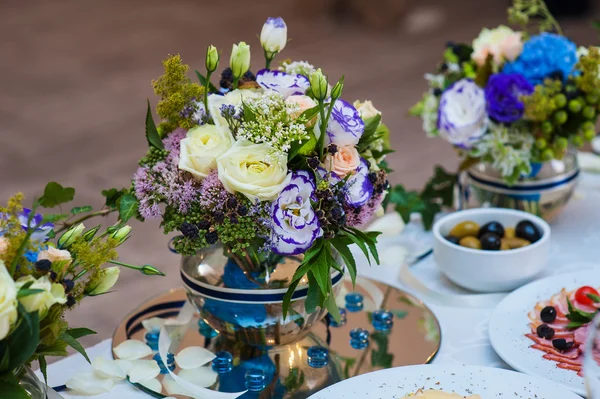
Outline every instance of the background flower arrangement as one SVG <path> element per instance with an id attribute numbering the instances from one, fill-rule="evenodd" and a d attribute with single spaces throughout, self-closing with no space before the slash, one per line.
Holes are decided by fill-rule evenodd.
<path id="1" fill-rule="evenodd" d="M 0 208 L 0 392 L 14 399 L 29 398 L 28 394 L 19 384 L 19 379 L 24 367 L 37 360 L 45 377 L 47 356 L 67 356 L 67 345 L 88 357 L 77 339 L 95 332 L 86 328 L 71 328 L 64 318 L 65 313 L 84 298 L 107 293 L 119 278 L 120 266 L 136 269 L 147 275 L 164 275 L 151 265 L 136 266 L 118 261 L 116 248 L 129 238 L 131 227 L 125 224 L 135 211 L 129 196 L 109 190 L 103 193 L 106 197 L 106 205 L 96 212 L 91 206 L 74 207 L 67 213 L 63 213 L 63 205 L 73 200 L 75 190 L 53 182 L 46 186 L 44 195 L 34 201 L 30 209 L 23 207 L 23 194 L 17 194 L 10 198 L 6 206 Z M 114 212 L 119 212 L 119 221 L 102 232 L 100 224 L 87 230 L 82 222 L 95 216 L 102 216 Z M 58 208 L 59 213 L 39 214 L 35 212 L 40 208 Z M 116 266 L 103 267 L 107 262 Z"/>
<path id="2" fill-rule="evenodd" d="M 390 152 L 387 127 L 381 123 L 381 114 L 367 101 L 352 104 L 341 99 L 344 83 L 342 78 L 332 88 L 321 70 L 304 61 L 284 61 L 277 69 L 269 69 L 275 57 L 287 44 L 287 28 L 282 18 L 268 18 L 260 35 L 267 66 L 255 75 L 250 71 L 250 48 L 244 41 L 233 46 L 229 66 L 221 72 L 218 89 L 210 81 L 218 67 L 221 56 L 215 47 L 209 46 L 206 56 L 206 76 L 196 71 L 199 83 L 193 83 L 186 75 L 188 68 L 177 55 L 164 60 L 165 74 L 153 82 L 155 93 L 161 98 L 155 110 L 162 122 L 155 126 L 149 103 L 146 121 L 146 136 L 150 147 L 134 176 L 132 190 L 139 204 L 139 216 L 143 219 L 161 219 L 165 234 L 177 230 L 182 234 L 174 240 L 174 247 L 181 254 L 195 254 L 197 250 L 219 243 L 247 276 L 257 277 L 269 265 L 275 265 L 282 256 L 304 254 L 303 262 L 291 281 L 287 301 L 305 274 L 309 282 L 309 312 L 317 306 L 335 308 L 330 279 L 332 269 L 340 269 L 334 253 L 341 255 L 353 279 L 356 273 L 355 261 L 347 246 L 357 243 L 367 258 L 373 257 L 377 263 L 376 233 L 363 233 L 358 228 L 366 224 L 381 207 L 388 188 L 385 155 Z"/>
<path id="3" fill-rule="evenodd" d="M 562 34 L 558 24 L 548 11 L 542 0 L 515 0 L 509 11 L 509 20 L 522 26 L 537 25 L 539 34 L 529 35 L 526 30 L 514 31 L 505 25 L 491 30 L 485 27 L 471 45 L 448 42 L 443 61 L 434 73 L 425 75 L 430 87 L 420 102 L 410 112 L 422 118 L 424 130 L 431 136 L 439 136 L 450 142 L 467 162 L 462 164 L 464 168 L 478 161 L 492 164 L 509 184 L 532 174 L 532 164 L 562 158 L 570 145 L 579 147 L 596 136 L 595 127 L 600 100 L 600 50 L 596 47 L 578 47 Z"/>

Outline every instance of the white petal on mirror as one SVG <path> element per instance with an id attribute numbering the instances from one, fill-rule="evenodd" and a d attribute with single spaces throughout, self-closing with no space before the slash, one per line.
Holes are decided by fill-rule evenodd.
<path id="1" fill-rule="evenodd" d="M 196 346 L 191 346 L 193 347 L 188 347 L 179 352 L 175 357 L 176 364 L 182 369 L 195 369 L 201 367 L 210 362 L 215 358 L 214 354 L 208 350 L 202 347 Z"/>
<path id="2" fill-rule="evenodd" d="M 179 384 L 169 375 L 164 375 L 162 382 L 164 387 L 166 391 L 169 395 L 180 395 L 185 396 L 192 397 L 191 393 Z"/>
<path id="3" fill-rule="evenodd" d="M 159 332 L 161 328 L 165 325 L 166 319 L 155 317 L 141 321 L 144 328 L 148 331 L 153 332 Z"/>
<path id="4" fill-rule="evenodd" d="M 116 359 L 118 360 L 114 360 L 114 361 L 123 371 L 126 375 L 128 374 L 132 366 L 132 362 L 128 360 Z"/>
<path id="5" fill-rule="evenodd" d="M 91 372 L 77 374 L 70 378 L 66 383 L 67 388 L 68 388 L 84 395 L 96 395 L 112 391 L 114 384 L 114 380 L 102 378 Z"/>
<path id="6" fill-rule="evenodd" d="M 92 361 L 92 367 L 95 373 L 99 376 L 103 378 L 109 378 L 118 381 L 123 380 L 127 377 L 127 373 L 122 368 L 117 361 L 113 360 L 109 360 L 102 357 L 98 357 Z"/>
<path id="7" fill-rule="evenodd" d="M 129 380 L 133 383 L 137 383 L 142 381 L 146 381 L 152 379 L 156 377 L 160 374 L 160 368 L 157 362 L 153 360 L 135 360 L 131 362 L 132 366 L 129 372 Z"/>
<path id="8" fill-rule="evenodd" d="M 206 388 L 212 386 L 217 380 L 218 374 L 209 367 L 202 367 L 194 369 L 182 369 L 178 374 L 178 376 L 196 385 Z"/>
<path id="9" fill-rule="evenodd" d="M 367 231 L 378 231 L 382 233 L 382 236 L 396 236 L 402 233 L 403 229 L 404 231 L 405 224 L 403 220 L 400 215 L 396 212 L 390 212 L 379 218 L 375 220 L 368 226 Z"/>
<path id="10" fill-rule="evenodd" d="M 152 354 L 152 349 L 147 345 L 143 341 L 131 339 L 123 342 L 114 348 L 114 355 L 120 359 L 127 360 L 135 360 L 143 358 Z"/>
<path id="11" fill-rule="evenodd" d="M 144 381 L 141 381 L 139 384 L 154 392 L 161 393 L 162 389 L 162 386 L 159 380 L 155 378 L 152 379 Z"/>

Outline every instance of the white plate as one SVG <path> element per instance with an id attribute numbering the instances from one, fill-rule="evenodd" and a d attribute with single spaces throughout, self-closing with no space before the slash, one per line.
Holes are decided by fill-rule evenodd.
<path id="1" fill-rule="evenodd" d="M 582 399 L 573 393 L 558 386 L 550 381 L 507 370 L 485 367 L 442 364 L 438 365 L 426 365 L 410 366 L 388 369 L 366 374 L 343 381 L 325 389 L 313 395 L 308 399 L 329 399 L 340 398 L 363 399 L 397 399 L 414 392 L 420 388 L 442 390 L 449 392 L 455 392 L 461 395 L 479 394 L 482 399 L 496 399 L 500 398 L 509 399 Z"/>
<path id="2" fill-rule="evenodd" d="M 494 349 L 502 359 L 512 367 L 522 372 L 547 378 L 581 395 L 585 395 L 584 379 L 578 376 L 576 372 L 558 368 L 556 363 L 542 358 L 543 352 L 530 348 L 533 342 L 523 335 L 530 332 L 528 314 L 539 301 L 546 300 L 563 289 L 573 290 L 585 285 L 600 286 L 600 272 L 591 270 L 548 277 L 529 284 L 509 294 L 496 308 L 491 316 L 489 329 L 491 343 Z"/>

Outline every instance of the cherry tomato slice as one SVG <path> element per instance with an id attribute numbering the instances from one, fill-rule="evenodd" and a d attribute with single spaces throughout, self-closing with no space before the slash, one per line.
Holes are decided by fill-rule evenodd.
<path id="1" fill-rule="evenodd" d="M 598 291 L 592 287 L 588 286 L 583 286 L 576 291 L 575 296 L 576 301 L 584 305 L 588 305 L 590 306 L 594 304 L 594 302 L 590 297 L 589 299 L 588 294 L 592 294 L 598 296 L 600 295 Z"/>

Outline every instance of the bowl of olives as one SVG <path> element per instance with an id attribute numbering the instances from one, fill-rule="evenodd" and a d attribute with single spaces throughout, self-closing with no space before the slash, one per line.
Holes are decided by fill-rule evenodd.
<path id="1" fill-rule="evenodd" d="M 529 282 L 542 272 L 548 263 L 550 231 L 550 226 L 542 219 L 527 212 L 501 208 L 478 208 L 455 212 L 439 219 L 433 227 L 434 243 L 434 257 L 440 268 L 451 281 L 465 288 L 480 292 L 500 292 L 509 291 Z"/>

